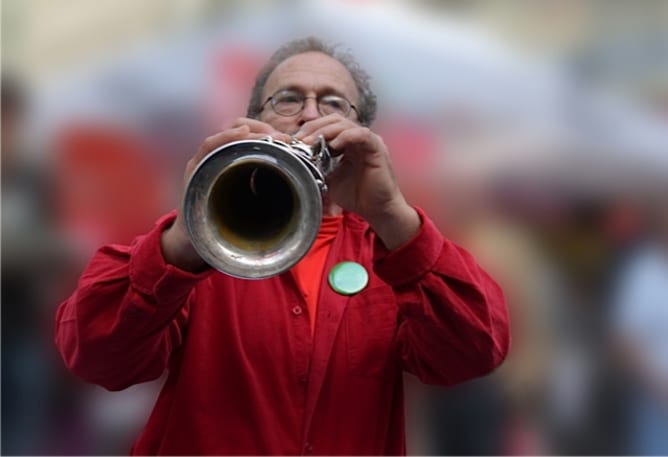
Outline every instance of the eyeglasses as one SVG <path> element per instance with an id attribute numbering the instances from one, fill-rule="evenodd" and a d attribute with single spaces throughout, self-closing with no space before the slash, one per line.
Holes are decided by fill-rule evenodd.
<path id="1" fill-rule="evenodd" d="M 328 94 L 317 97 L 308 97 L 298 91 L 287 89 L 283 89 L 268 98 L 262 105 L 262 110 L 269 102 L 273 111 L 278 114 L 284 116 L 292 116 L 301 112 L 304 108 L 306 100 L 310 98 L 314 98 L 317 102 L 318 112 L 323 116 L 335 113 L 346 117 L 353 109 L 359 117 L 358 109 L 345 98 L 335 94 Z"/>

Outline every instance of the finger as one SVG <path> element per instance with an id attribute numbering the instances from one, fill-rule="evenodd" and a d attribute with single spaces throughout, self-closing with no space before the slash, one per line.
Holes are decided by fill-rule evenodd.
<path id="1" fill-rule="evenodd" d="M 242 126 L 244 125 L 249 127 L 251 133 L 263 134 L 265 136 L 271 136 L 271 137 L 282 141 L 289 142 L 291 137 L 287 134 L 283 132 L 278 131 L 271 125 L 259 120 L 255 119 L 247 118 L 243 117 L 237 119 L 234 125 L 236 127 Z"/>
<path id="2" fill-rule="evenodd" d="M 268 135 L 263 133 L 252 133 L 252 132 L 247 135 L 247 139 L 254 140 L 266 140 L 268 137 Z M 272 140 L 279 140 L 288 143 L 290 142 L 291 138 L 290 136 L 279 132 L 277 135 L 270 135 Z"/>
<path id="3" fill-rule="evenodd" d="M 196 156 L 203 157 L 215 149 L 230 142 L 240 140 L 246 138 L 250 132 L 250 127 L 246 125 L 240 125 L 240 126 L 220 132 L 206 138 L 200 147 Z"/>
<path id="4" fill-rule="evenodd" d="M 344 177 L 349 176 L 352 172 L 354 165 L 350 160 L 343 158 L 330 173 L 326 176 L 326 180 L 328 185 L 336 185 L 336 183 Z"/>
<path id="5" fill-rule="evenodd" d="M 248 118 L 244 117 L 239 117 L 234 121 L 233 127 L 238 127 L 243 125 L 247 125 L 252 131 L 260 133 L 269 133 L 274 130 L 272 126 L 264 122 L 257 119 Z"/>
<path id="6" fill-rule="evenodd" d="M 304 135 L 302 141 L 308 144 L 311 144 L 317 141 L 320 136 L 321 136 L 327 141 L 334 139 L 344 131 L 355 128 L 358 126 L 349 122 L 344 120 L 340 120 L 335 122 L 324 125 L 312 131 L 311 133 Z"/>
<path id="7" fill-rule="evenodd" d="M 336 150 L 343 150 L 352 145 L 363 146 L 363 149 L 376 150 L 380 145 L 380 141 L 378 137 L 366 127 L 357 127 L 343 130 L 339 132 L 327 141 L 330 147 Z"/>
<path id="8" fill-rule="evenodd" d="M 303 141 L 303 138 L 314 134 L 318 130 L 330 124 L 342 122 L 347 122 L 351 126 L 356 125 L 350 120 L 345 118 L 338 114 L 331 114 L 326 116 L 309 121 L 303 124 L 299 129 L 295 135 L 297 138 Z"/>

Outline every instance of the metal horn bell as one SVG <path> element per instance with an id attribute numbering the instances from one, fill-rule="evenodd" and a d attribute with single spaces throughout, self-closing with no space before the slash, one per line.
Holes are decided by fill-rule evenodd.
<path id="1" fill-rule="evenodd" d="M 245 140 L 228 143 L 208 154 L 199 164 L 187 184 L 182 208 L 186 227 L 194 247 L 203 260 L 216 269 L 232 276 L 248 279 L 266 278 L 283 272 L 293 266 L 308 252 L 318 233 L 322 216 L 322 195 L 326 190 L 325 177 L 335 165 L 322 138 L 312 147 L 296 139 L 289 144 L 269 138 L 259 140 Z"/>

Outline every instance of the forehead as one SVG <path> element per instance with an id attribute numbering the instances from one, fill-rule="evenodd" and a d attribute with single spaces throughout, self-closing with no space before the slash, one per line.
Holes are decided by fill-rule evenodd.
<path id="1" fill-rule="evenodd" d="M 345 96 L 352 101 L 357 101 L 358 94 L 354 81 L 345 66 L 335 59 L 325 54 L 318 52 L 308 52 L 289 57 L 278 65 L 270 75 L 265 86 L 263 95 L 265 98 L 283 88 L 295 88 L 305 92 L 313 92 L 317 93 L 334 92 Z"/>

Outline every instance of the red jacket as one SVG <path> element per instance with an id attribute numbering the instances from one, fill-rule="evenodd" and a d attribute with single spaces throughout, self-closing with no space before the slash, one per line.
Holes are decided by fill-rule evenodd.
<path id="1" fill-rule="evenodd" d="M 510 345 L 507 313 L 501 290 L 463 249 L 442 238 L 431 221 L 420 211 L 423 222 L 420 232 L 405 245 L 389 253 L 361 218 L 347 213 L 325 265 L 325 274 L 338 262 L 352 259 L 364 265 L 370 275 L 368 286 L 352 298 L 335 293 L 324 279 L 313 338 L 305 303 L 290 271 L 266 280 L 239 280 L 212 270 L 195 276 L 165 263 L 160 250 L 160 233 L 174 220 L 174 212 L 162 218 L 150 233 L 136 238 L 130 247 L 114 245 L 101 248 L 87 267 L 74 294 L 58 308 L 55 340 L 68 367 L 81 378 L 115 391 L 159 377 L 167 368 L 169 375 L 150 418 L 131 451 L 135 454 L 330 454 L 405 454 L 402 370 L 407 370 L 426 383 L 450 385 L 491 372 L 504 358 Z"/>

